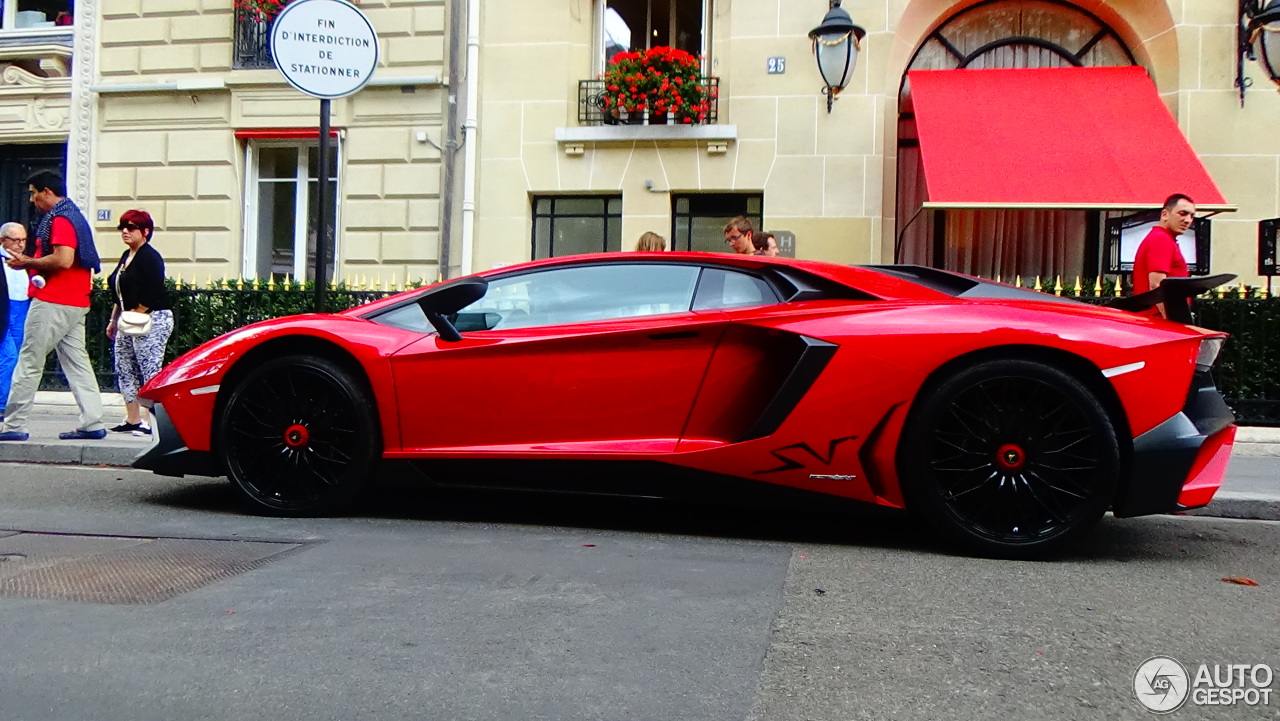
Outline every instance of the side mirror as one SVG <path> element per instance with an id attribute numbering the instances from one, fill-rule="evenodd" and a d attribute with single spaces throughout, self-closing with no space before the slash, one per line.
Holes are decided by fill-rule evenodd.
<path id="1" fill-rule="evenodd" d="M 442 340 L 456 342 L 461 340 L 460 332 L 447 316 L 454 314 L 482 298 L 487 293 L 488 281 L 481 277 L 470 276 L 448 282 L 422 296 L 418 302 L 428 320 L 437 331 Z"/>
<path id="2" fill-rule="evenodd" d="M 502 315 L 494 312 L 475 312 L 463 313 L 459 312 L 453 319 L 453 325 L 460 332 L 490 330 L 499 324 L 502 319 Z"/>

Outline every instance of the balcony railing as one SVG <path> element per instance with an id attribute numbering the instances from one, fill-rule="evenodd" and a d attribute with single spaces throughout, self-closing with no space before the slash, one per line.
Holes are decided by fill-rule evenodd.
<path id="1" fill-rule="evenodd" d="M 624 119 L 606 111 L 604 102 L 608 94 L 604 79 L 579 80 L 578 113 L 578 122 L 582 125 L 633 124 L 667 124 L 671 119 L 667 117 L 633 114 Z M 704 90 L 704 99 L 708 104 L 706 119 L 698 122 L 700 124 L 716 124 L 718 117 L 718 77 L 704 77 L 700 81 Z"/>
<path id="2" fill-rule="evenodd" d="M 270 51 L 271 23 L 253 19 L 238 19 L 234 20 L 234 48 L 233 67 L 237 69 L 254 69 L 274 67 Z"/>

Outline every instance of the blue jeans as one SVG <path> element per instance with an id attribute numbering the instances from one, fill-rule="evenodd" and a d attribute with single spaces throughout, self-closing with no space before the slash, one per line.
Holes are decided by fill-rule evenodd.
<path id="1" fill-rule="evenodd" d="M 4 408 L 4 404 L 7 400 L 24 333 L 25 322 L 30 304 L 29 300 L 19 301 L 10 300 L 8 315 L 8 326 L 4 337 L 0 339 L 0 408 Z"/>

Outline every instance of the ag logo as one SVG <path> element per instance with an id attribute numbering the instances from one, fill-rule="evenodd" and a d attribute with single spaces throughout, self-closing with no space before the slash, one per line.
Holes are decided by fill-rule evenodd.
<path id="1" fill-rule="evenodd" d="M 1141 704 L 1151 711 L 1157 713 L 1170 713 L 1181 707 L 1185 702 L 1189 694 L 1189 676 L 1184 666 L 1172 657 L 1157 656 L 1149 659 L 1139 666 L 1135 674 L 1133 683 L 1135 696 Z"/>

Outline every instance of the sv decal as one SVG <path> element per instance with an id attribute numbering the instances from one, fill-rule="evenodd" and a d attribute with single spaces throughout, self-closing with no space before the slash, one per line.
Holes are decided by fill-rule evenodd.
<path id="1" fill-rule="evenodd" d="M 782 462 L 781 466 L 774 468 L 755 472 L 756 475 L 765 474 L 783 471 L 803 469 L 807 467 L 805 462 L 809 459 L 798 460 L 789 456 L 799 456 L 803 453 L 807 454 L 826 466 L 830 466 L 837 447 L 842 443 L 858 438 L 858 436 L 851 436 L 831 440 L 825 457 L 803 442 L 770 451 L 771 454 Z M 789 455 L 783 455 L 789 451 L 795 451 Z"/>

